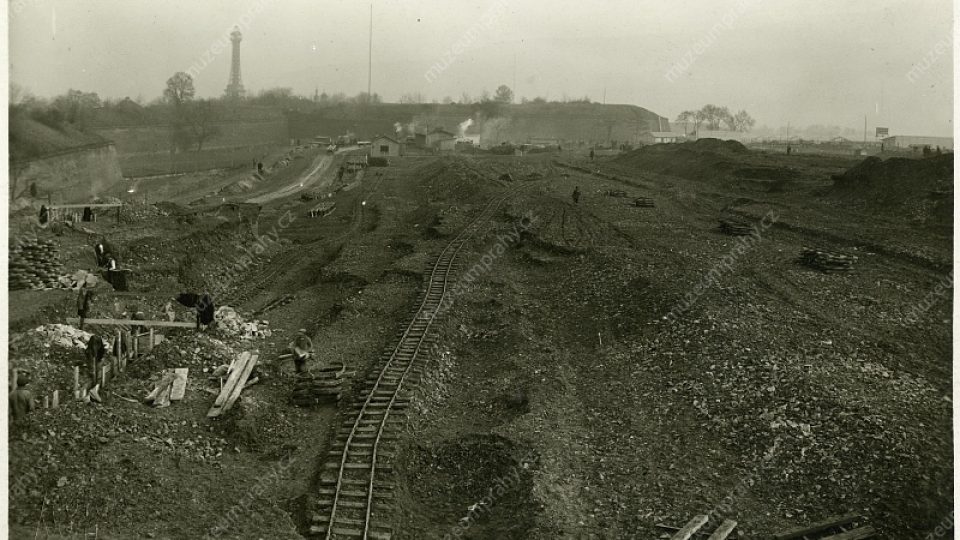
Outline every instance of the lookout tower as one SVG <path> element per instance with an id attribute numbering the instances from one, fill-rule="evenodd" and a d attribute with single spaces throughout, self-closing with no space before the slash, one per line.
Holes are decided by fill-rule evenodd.
<path id="1" fill-rule="evenodd" d="M 232 44 L 232 56 L 231 71 L 229 81 L 225 91 L 225 97 L 229 98 L 238 99 L 244 97 L 245 91 L 241 79 L 240 52 L 240 43 L 242 39 L 242 35 L 237 26 L 230 35 Z"/>

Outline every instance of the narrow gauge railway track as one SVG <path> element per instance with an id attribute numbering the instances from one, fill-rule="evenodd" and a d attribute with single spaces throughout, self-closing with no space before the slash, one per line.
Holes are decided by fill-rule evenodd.
<path id="1" fill-rule="evenodd" d="M 344 419 L 337 429 L 335 440 L 322 465 L 317 509 L 311 520 L 310 534 L 329 540 L 335 538 L 391 539 L 392 533 L 385 515 L 392 510 L 393 485 L 383 480 L 383 474 L 391 472 L 391 467 L 383 463 L 394 456 L 382 450 L 397 436 L 390 431 L 403 419 L 401 410 L 409 404 L 409 398 L 401 397 L 405 382 L 422 368 L 416 362 L 418 356 L 432 341 L 428 334 L 449 289 L 456 277 L 455 260 L 462 247 L 516 190 L 511 190 L 487 203 L 482 212 L 454 237 L 441 252 L 431 267 L 417 307 L 412 311 L 410 320 L 400 332 L 396 345 L 383 353 L 381 368 L 367 377 L 365 390 L 348 408 L 351 417 Z"/>

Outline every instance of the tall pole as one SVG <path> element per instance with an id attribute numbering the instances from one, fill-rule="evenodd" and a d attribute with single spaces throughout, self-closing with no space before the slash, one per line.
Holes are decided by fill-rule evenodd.
<path id="1" fill-rule="evenodd" d="M 371 2 L 370 7 L 369 36 L 368 59 L 368 100 L 372 103 L 372 50 L 373 10 L 373 6 Z"/>
<path id="2" fill-rule="evenodd" d="M 866 145 L 867 137 L 867 115 L 864 115 L 864 134 L 863 139 L 864 145 Z"/>
<path id="3" fill-rule="evenodd" d="M 513 74 L 512 87 L 514 98 L 518 91 L 516 83 L 517 63 L 517 57 L 516 52 L 514 52 L 513 59 Z"/>

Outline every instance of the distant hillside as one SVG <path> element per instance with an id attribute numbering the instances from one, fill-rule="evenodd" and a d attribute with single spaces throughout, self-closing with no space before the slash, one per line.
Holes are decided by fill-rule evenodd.
<path id="1" fill-rule="evenodd" d="M 567 143 L 581 141 L 604 142 L 610 140 L 633 143 L 639 134 L 648 131 L 669 130 L 669 120 L 641 107 L 629 105 L 609 105 L 578 103 L 554 103 L 530 104 L 496 106 L 489 104 L 460 105 L 456 104 L 381 104 L 362 109 L 355 107 L 330 107 L 307 112 L 293 111 L 287 113 L 291 138 L 308 138 L 317 135 L 334 136 L 350 132 L 361 138 L 368 138 L 378 134 L 394 134 L 399 127 L 404 135 L 429 131 L 438 127 L 456 134 L 461 123 L 468 122 L 466 134 L 481 136 L 483 143 L 489 145 L 507 141 L 524 142 L 530 138 L 555 138 Z"/>
<path id="2" fill-rule="evenodd" d="M 26 114 L 22 113 L 11 113 L 8 136 L 9 140 L 10 161 L 14 162 L 38 158 L 58 153 L 72 149 L 106 143 L 105 139 L 95 134 L 80 131 L 67 125 L 57 128 L 50 127 L 35 120 Z"/>

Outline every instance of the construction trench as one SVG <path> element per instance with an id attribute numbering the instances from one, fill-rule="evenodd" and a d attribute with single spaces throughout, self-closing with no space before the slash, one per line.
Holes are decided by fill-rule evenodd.
<path id="1" fill-rule="evenodd" d="M 120 218 L 35 224 L 34 212 L 11 215 L 11 270 L 10 360 L 41 404 L 10 432 L 10 516 L 12 537 L 295 538 L 813 538 L 921 538 L 950 507 L 950 301 L 935 295 L 951 259 L 934 207 L 929 222 L 889 235 L 900 215 L 849 210 L 844 201 L 871 196 L 847 184 L 825 195 L 831 175 L 861 175 L 852 159 L 844 168 L 798 157 L 754 158 L 716 148 L 693 148 L 709 164 L 719 155 L 745 169 L 795 167 L 803 174 L 783 191 L 768 189 L 761 178 L 705 174 L 686 156 L 630 154 L 593 161 L 576 151 L 525 156 L 410 157 L 335 177 L 342 156 L 307 155 L 284 177 L 235 194 L 229 202 L 198 192 L 175 201 L 124 202 Z M 116 292 L 96 265 L 93 246 L 103 238 L 111 245 L 129 290 Z M 184 292 L 213 297 L 212 322 L 197 330 L 197 311 L 175 301 Z M 315 346 L 306 374 L 296 373 L 289 346 L 302 329 Z M 93 293 L 81 330 L 76 306 L 81 284 Z M 85 348 L 98 337 L 106 348 L 102 362 L 90 367 Z"/>

